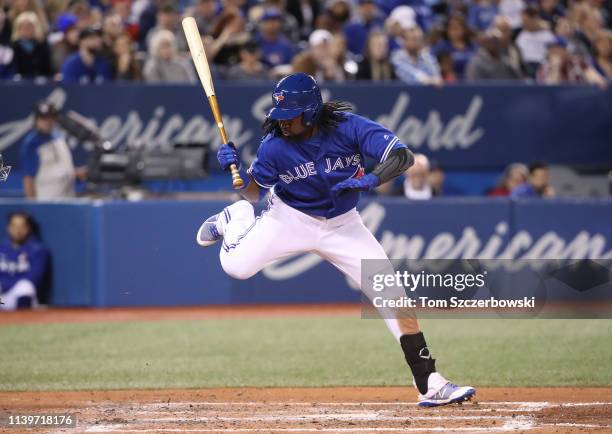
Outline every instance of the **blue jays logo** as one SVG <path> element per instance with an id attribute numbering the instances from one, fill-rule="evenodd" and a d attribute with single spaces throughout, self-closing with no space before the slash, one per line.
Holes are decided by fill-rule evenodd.
<path id="1" fill-rule="evenodd" d="M 284 100 L 285 98 L 282 91 L 279 93 L 273 93 L 273 98 L 276 102 L 277 104 Z"/>

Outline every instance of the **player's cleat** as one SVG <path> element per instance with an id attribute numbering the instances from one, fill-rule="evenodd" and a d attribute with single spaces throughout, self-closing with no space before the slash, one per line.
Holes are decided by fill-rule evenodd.
<path id="1" fill-rule="evenodd" d="M 199 245 L 205 247 L 209 246 L 215 243 L 223 237 L 223 219 L 227 224 L 225 208 L 221 213 L 216 214 L 208 218 L 200 227 L 197 233 L 196 240 Z"/>
<path id="2" fill-rule="evenodd" d="M 473 387 L 465 386 L 458 386 L 445 379 L 439 373 L 435 372 L 429 375 L 428 382 L 429 388 L 427 394 L 423 395 L 419 394 L 419 400 L 418 405 L 422 407 L 433 407 L 457 403 L 461 403 L 469 400 L 477 393 Z"/>

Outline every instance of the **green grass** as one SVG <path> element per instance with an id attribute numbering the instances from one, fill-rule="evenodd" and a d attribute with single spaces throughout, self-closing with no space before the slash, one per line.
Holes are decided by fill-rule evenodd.
<path id="1" fill-rule="evenodd" d="M 260 319 L 107 323 L 15 325 L 0 327 L 0 390 L 32 390 L 260 386 L 408 385 L 409 373 L 400 350 L 381 321 L 339 316 L 335 317 L 301 317 Z M 482 386 L 612 386 L 612 320 L 423 320 L 422 325 L 439 370 L 446 376 L 458 382 Z"/>

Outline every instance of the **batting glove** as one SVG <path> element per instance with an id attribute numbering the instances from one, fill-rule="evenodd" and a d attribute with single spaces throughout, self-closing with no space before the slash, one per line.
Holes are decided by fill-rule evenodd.
<path id="1" fill-rule="evenodd" d="M 241 167 L 241 163 L 240 158 L 235 147 L 234 143 L 230 141 L 227 143 L 220 146 L 217 153 L 217 158 L 220 165 L 223 170 L 227 171 L 232 164 L 236 165 L 239 170 Z"/>
<path id="2" fill-rule="evenodd" d="M 345 192 L 353 190 L 358 191 L 369 191 L 377 187 L 380 183 L 380 179 L 376 175 L 372 174 L 367 174 L 360 178 L 350 178 L 340 182 L 335 185 L 331 189 L 332 193 L 339 195 Z"/>

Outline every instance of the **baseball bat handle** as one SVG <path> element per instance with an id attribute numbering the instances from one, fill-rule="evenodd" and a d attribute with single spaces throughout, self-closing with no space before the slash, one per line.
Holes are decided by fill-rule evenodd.
<path id="1" fill-rule="evenodd" d="M 215 121 L 221 137 L 223 143 L 228 143 L 228 139 L 227 134 L 225 130 L 216 96 L 213 94 L 208 97 L 209 103 L 211 107 Z M 244 180 L 240 176 L 237 166 L 233 163 L 230 167 L 233 189 L 241 189 L 244 185 Z"/>
<path id="2" fill-rule="evenodd" d="M 243 187 L 244 186 L 244 182 L 240 175 L 236 165 L 232 164 L 230 167 L 231 174 L 232 178 L 232 184 L 234 189 L 239 189 Z"/>

